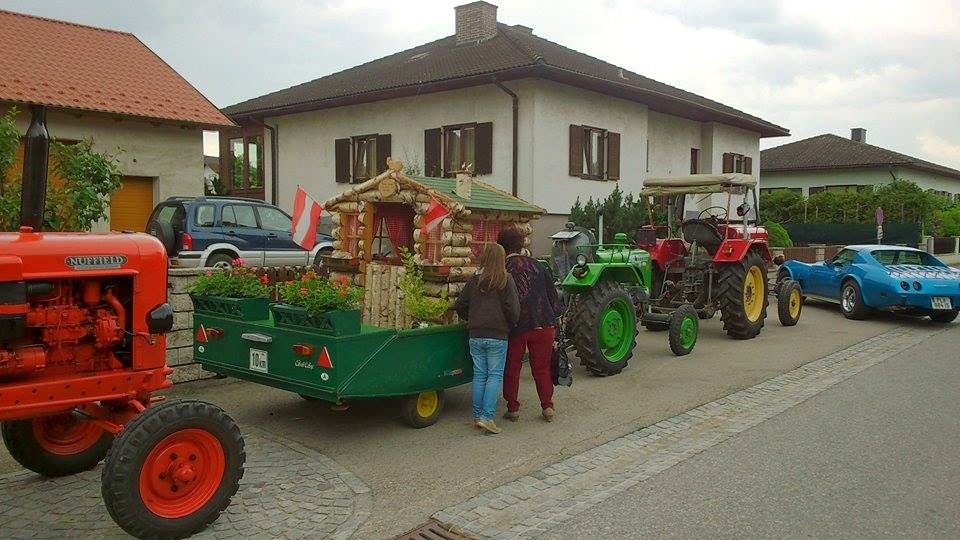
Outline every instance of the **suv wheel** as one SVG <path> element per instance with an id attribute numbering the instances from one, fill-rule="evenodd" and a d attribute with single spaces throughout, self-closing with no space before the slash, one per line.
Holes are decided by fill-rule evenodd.
<path id="1" fill-rule="evenodd" d="M 232 268 L 232 262 L 234 258 L 227 254 L 223 253 L 215 253 L 208 258 L 205 266 L 222 269 L 228 269 Z"/>

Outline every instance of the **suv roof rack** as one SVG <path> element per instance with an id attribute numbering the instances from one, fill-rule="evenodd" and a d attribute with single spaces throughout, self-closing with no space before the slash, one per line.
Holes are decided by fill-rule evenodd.
<path id="1" fill-rule="evenodd" d="M 222 196 L 201 196 L 197 197 L 189 196 L 173 196 L 168 197 L 167 201 L 185 201 L 194 200 L 198 201 L 211 200 L 218 200 L 241 201 L 258 203 L 263 204 L 271 204 L 261 199 L 244 197 Z"/>

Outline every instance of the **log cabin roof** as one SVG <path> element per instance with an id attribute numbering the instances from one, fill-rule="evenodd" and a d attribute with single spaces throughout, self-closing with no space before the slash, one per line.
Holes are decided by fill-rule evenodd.
<path id="1" fill-rule="evenodd" d="M 442 194 L 470 209 L 510 211 L 540 215 L 545 214 L 546 210 L 521 199 L 484 182 L 473 179 L 470 199 L 465 199 L 457 195 L 454 191 L 456 180 L 452 178 L 418 177 L 410 177 L 410 179 L 426 187 Z"/>

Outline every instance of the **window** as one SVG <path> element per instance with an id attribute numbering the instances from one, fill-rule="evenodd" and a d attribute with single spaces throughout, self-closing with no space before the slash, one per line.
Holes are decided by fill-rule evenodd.
<path id="1" fill-rule="evenodd" d="M 852 262 L 855 257 L 857 252 L 851 249 L 843 249 L 835 255 L 832 260 L 834 265 L 841 266 L 845 266 Z"/>
<path id="2" fill-rule="evenodd" d="M 428 263 L 439 264 L 442 258 L 441 235 L 441 227 L 436 227 L 425 237 L 421 237 L 422 255 L 423 260 Z"/>
<path id="3" fill-rule="evenodd" d="M 335 140 L 335 181 L 339 183 L 359 183 L 373 178 L 386 170 L 386 161 L 391 152 L 391 134 L 370 134 Z"/>
<path id="4" fill-rule="evenodd" d="M 257 208 L 262 229 L 270 231 L 287 232 L 291 232 L 292 228 L 292 218 L 288 216 L 283 212 L 277 208 L 261 206 Z"/>
<path id="5" fill-rule="evenodd" d="M 248 188 L 263 187 L 262 168 L 262 137 L 253 137 L 247 139 L 247 161 L 248 165 L 247 184 Z"/>
<path id="6" fill-rule="evenodd" d="M 215 223 L 215 207 L 211 205 L 201 205 L 196 208 L 195 221 L 195 225 L 198 227 L 213 227 Z"/>
<path id="7" fill-rule="evenodd" d="M 496 242 L 499 234 L 504 228 L 504 223 L 499 221 L 475 221 L 472 233 L 472 240 L 470 244 L 471 249 L 474 260 L 478 260 L 483 249 L 485 243 Z"/>
<path id="8" fill-rule="evenodd" d="M 154 219 L 170 223 L 173 230 L 178 232 L 184 230 L 184 221 L 186 214 L 184 207 L 180 204 L 161 206 L 159 209 L 154 211 Z"/>
<path id="9" fill-rule="evenodd" d="M 356 213 L 341 213 L 341 233 L 340 233 L 343 250 L 349 253 L 351 257 L 357 257 L 358 252 L 359 234 L 359 215 Z"/>
<path id="10" fill-rule="evenodd" d="M 690 148 L 690 174 L 699 174 L 699 167 L 700 149 L 696 148 Z"/>
<path id="11" fill-rule="evenodd" d="M 475 175 L 492 174 L 492 122 L 484 123 L 467 123 L 424 130 L 424 175 L 434 177 L 452 177 L 466 166 Z"/>
<path id="12" fill-rule="evenodd" d="M 225 227 L 233 227 L 258 228 L 258 226 L 254 210 L 252 206 L 244 205 L 229 205 L 223 207 L 221 223 Z"/>
<path id="13" fill-rule="evenodd" d="M 603 129 L 587 126 L 570 125 L 569 171 L 570 175 L 586 179 L 603 180 L 619 180 L 620 172 L 620 135 Z"/>
<path id="14" fill-rule="evenodd" d="M 752 158 L 741 154 L 733 153 L 723 153 L 723 173 L 737 173 L 752 174 Z"/>
<path id="15" fill-rule="evenodd" d="M 413 248 L 412 225 L 414 217 L 414 212 L 409 206 L 393 203 L 380 203 L 375 206 L 374 217 L 375 221 L 374 234 L 371 244 L 373 260 L 382 260 L 400 264 L 400 248 L 404 248 L 411 252 Z"/>
<path id="16" fill-rule="evenodd" d="M 834 192 L 854 192 L 858 191 L 858 185 L 832 185 L 830 186 L 825 186 L 824 189 L 825 191 Z"/>
<path id="17" fill-rule="evenodd" d="M 229 172 L 231 180 L 230 184 L 234 190 L 263 189 L 263 136 L 255 135 L 256 136 L 240 137 L 230 139 L 228 145 L 230 156 Z"/>
<path id="18" fill-rule="evenodd" d="M 243 139 L 231 139 L 229 144 L 231 153 L 231 168 L 233 181 L 233 185 L 238 188 L 243 188 L 244 148 Z"/>
<path id="19" fill-rule="evenodd" d="M 773 193 L 779 191 L 783 191 L 795 193 L 802 195 L 802 188 L 775 187 L 773 188 L 761 188 L 760 193 L 761 195 Z"/>

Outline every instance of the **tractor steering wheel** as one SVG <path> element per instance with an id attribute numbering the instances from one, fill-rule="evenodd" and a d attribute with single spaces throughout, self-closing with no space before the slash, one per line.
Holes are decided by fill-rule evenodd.
<path id="1" fill-rule="evenodd" d="M 709 212 L 712 210 L 719 210 L 723 212 L 722 218 L 725 222 L 728 217 L 728 213 L 727 208 L 719 206 L 712 206 L 702 210 L 698 215 L 697 219 L 702 221 L 706 217 L 712 217 L 716 219 L 721 219 L 721 216 Z M 708 214 L 705 217 L 704 214 Z"/>

